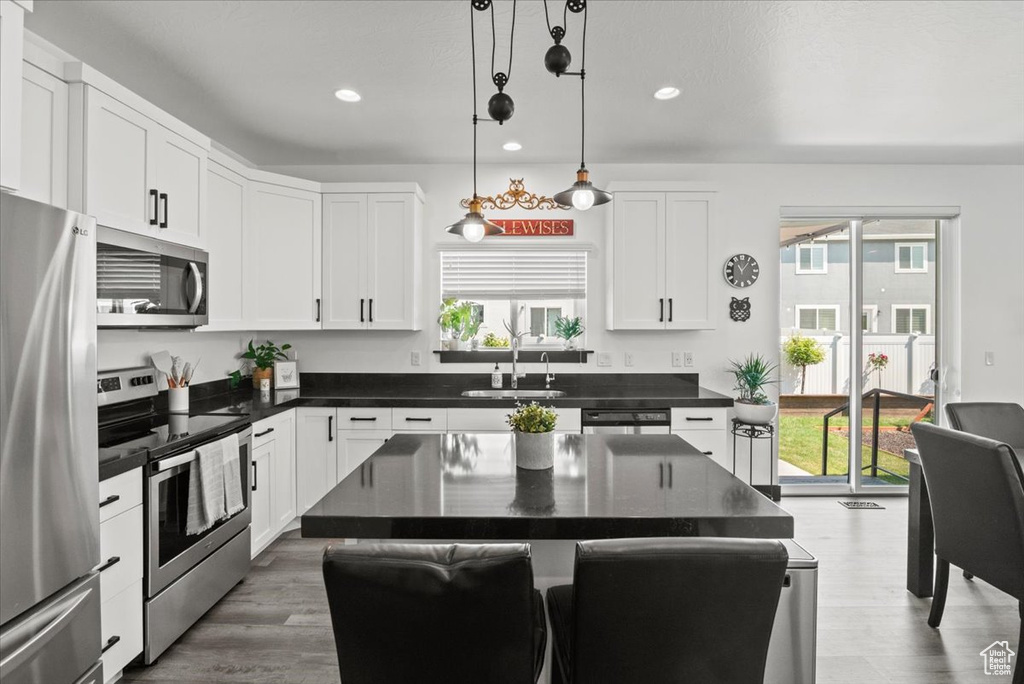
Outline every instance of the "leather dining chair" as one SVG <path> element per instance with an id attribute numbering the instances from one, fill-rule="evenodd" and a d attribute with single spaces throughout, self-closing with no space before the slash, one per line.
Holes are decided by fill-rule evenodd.
<path id="1" fill-rule="evenodd" d="M 492 682 L 503 684 L 536 682 L 543 664 L 547 633 L 541 596 L 534 588 L 530 546 L 526 544 L 378 544 L 370 545 L 328 545 L 323 558 L 323 572 L 343 684 L 425 682 L 479 683 Z"/>
<path id="2" fill-rule="evenodd" d="M 986 402 L 963 402 L 946 404 L 946 411 L 951 427 L 956 430 L 996 440 L 1014 447 L 1024 447 L 1024 407 L 1014 403 Z"/>
<path id="3" fill-rule="evenodd" d="M 751 684 L 763 681 L 771 632 L 786 573 L 788 554 L 783 544 L 775 540 L 696 537 L 625 539 L 578 542 L 573 584 L 549 588 L 547 598 L 553 637 L 552 682 L 569 683 L 617 682 L 731 684 Z"/>
<path id="4" fill-rule="evenodd" d="M 918 447 L 925 479 L 928 486 L 935 532 L 936 578 L 928 624 L 934 628 L 939 626 L 942 618 L 948 585 L 949 566 L 953 564 L 1017 599 L 1022 620 L 1018 643 L 1024 644 L 1024 473 L 1011 448 L 1002 442 L 925 423 L 914 423 L 911 428 Z M 1024 667 L 1017 663 L 1013 679 L 1013 684 L 1024 684 Z"/>

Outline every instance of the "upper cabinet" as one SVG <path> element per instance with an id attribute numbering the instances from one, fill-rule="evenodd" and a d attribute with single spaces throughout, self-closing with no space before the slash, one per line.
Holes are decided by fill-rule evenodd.
<path id="1" fill-rule="evenodd" d="M 207 236 L 206 245 L 210 261 L 209 275 L 211 296 L 209 300 L 209 324 L 205 328 L 211 330 L 236 330 L 245 328 L 244 247 L 244 229 L 247 216 L 248 182 L 243 176 L 211 159 L 208 164 L 207 181 Z"/>
<path id="2" fill-rule="evenodd" d="M 323 329 L 420 330 L 417 290 L 420 280 L 422 194 L 414 184 L 397 184 L 401 192 L 326 192 L 323 197 L 324 226 L 323 243 Z"/>
<path id="3" fill-rule="evenodd" d="M 127 104 L 90 85 L 74 82 L 71 87 L 72 115 L 70 200 L 73 208 L 95 216 L 99 224 L 194 246 L 206 246 L 204 231 L 206 203 L 208 139 L 189 139 L 138 110 L 137 103 Z"/>
<path id="4" fill-rule="evenodd" d="M 21 166 L 19 195 L 62 208 L 67 207 L 68 143 L 68 85 L 63 81 L 26 61 L 23 65 Z"/>
<path id="5" fill-rule="evenodd" d="M 22 96 L 22 66 L 24 38 L 24 6 L 11 0 L 0 0 L 0 148 L 3 152 L 0 156 L 0 186 L 12 190 L 17 190 L 21 184 Z"/>
<path id="6" fill-rule="evenodd" d="M 246 276 L 245 292 L 251 293 L 249 319 L 258 330 L 320 329 L 322 314 L 321 275 L 321 196 L 318 192 L 253 180 L 249 186 L 248 216 L 245 223 Z"/>
<path id="7" fill-rule="evenodd" d="M 616 190 L 613 206 L 613 223 L 609 238 L 610 280 L 608 326 L 609 330 L 694 330 L 714 328 L 710 299 L 711 224 L 714 214 L 714 192 L 643 191 L 632 190 Z"/>

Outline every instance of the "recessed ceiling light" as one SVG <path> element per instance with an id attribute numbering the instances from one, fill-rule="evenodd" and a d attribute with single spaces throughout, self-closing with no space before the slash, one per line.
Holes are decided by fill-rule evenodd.
<path id="1" fill-rule="evenodd" d="M 503 149 L 507 151 L 518 151 L 522 149 L 522 145 L 517 142 L 511 141 L 503 144 Z"/>
<path id="2" fill-rule="evenodd" d="M 335 92 L 335 96 L 340 100 L 351 103 L 360 101 L 362 99 L 360 94 L 353 90 L 349 89 L 340 89 Z"/>
<path id="3" fill-rule="evenodd" d="M 654 94 L 654 98 L 661 100 L 667 100 L 675 98 L 680 94 L 680 90 L 678 88 L 670 86 L 659 88 Z"/>

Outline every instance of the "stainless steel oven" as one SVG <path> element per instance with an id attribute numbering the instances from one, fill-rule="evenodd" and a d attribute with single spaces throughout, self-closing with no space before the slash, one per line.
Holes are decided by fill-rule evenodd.
<path id="1" fill-rule="evenodd" d="M 125 327 L 132 328 L 152 327 L 193 328 L 208 323 L 208 254 L 204 251 L 145 236 L 100 226 L 97 231 L 96 276 L 96 298 L 97 326 L 103 328 Z"/>

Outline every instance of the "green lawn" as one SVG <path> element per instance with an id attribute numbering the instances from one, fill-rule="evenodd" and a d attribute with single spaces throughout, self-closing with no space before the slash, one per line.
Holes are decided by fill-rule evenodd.
<path id="1" fill-rule="evenodd" d="M 821 475 L 821 458 L 823 418 L 819 416 L 788 415 L 782 411 L 779 416 L 779 430 L 780 458 L 814 475 Z M 848 473 L 848 440 L 840 435 L 831 432 L 828 442 L 828 475 L 844 475 Z M 908 472 L 908 463 L 903 459 L 880 450 L 878 456 L 878 465 L 905 477 Z M 880 425 L 910 425 L 911 419 L 882 415 Z M 849 427 L 848 417 L 835 416 L 830 419 L 830 427 Z M 862 449 L 862 465 L 869 465 L 871 461 L 871 448 L 865 445 Z M 879 472 L 879 477 L 893 483 L 906 484 L 904 480 Z"/>

